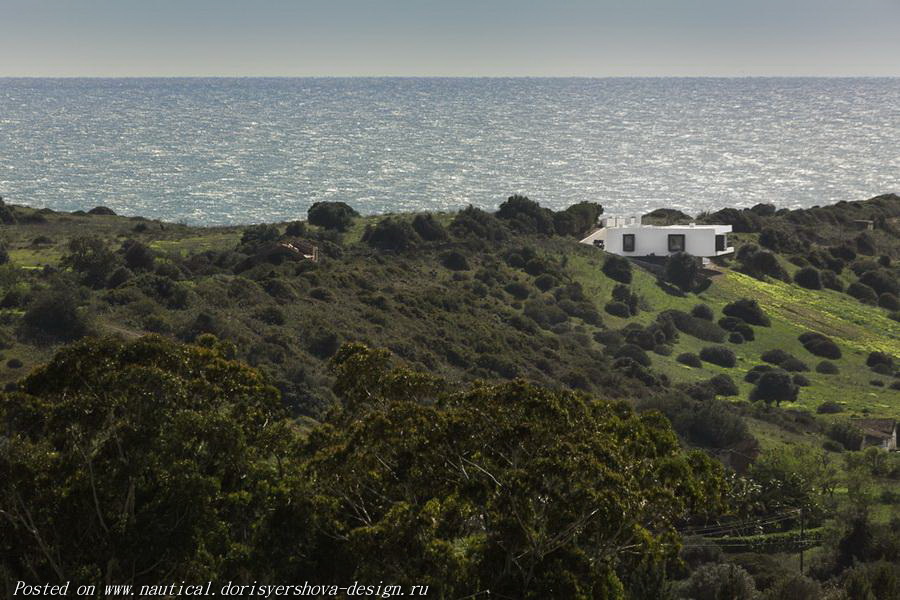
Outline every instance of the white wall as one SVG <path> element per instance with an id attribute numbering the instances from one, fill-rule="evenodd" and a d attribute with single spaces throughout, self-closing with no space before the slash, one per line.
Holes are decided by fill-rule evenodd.
<path id="1" fill-rule="evenodd" d="M 631 226 L 625 227 L 608 229 L 606 234 L 605 251 L 626 256 L 666 256 L 670 254 L 668 248 L 668 238 L 670 234 L 685 234 L 685 252 L 698 257 L 707 257 L 716 256 L 715 242 L 716 230 L 712 228 L 670 227 L 665 228 Z M 635 252 L 624 252 L 622 248 L 622 239 L 624 234 L 635 234 Z"/>

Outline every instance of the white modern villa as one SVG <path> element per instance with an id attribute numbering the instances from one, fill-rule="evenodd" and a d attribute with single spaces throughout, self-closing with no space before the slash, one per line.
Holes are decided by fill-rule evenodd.
<path id="1" fill-rule="evenodd" d="M 663 257 L 679 252 L 686 252 L 696 257 L 710 258 L 733 253 L 735 249 L 728 244 L 728 235 L 732 230 L 732 225 L 697 225 L 693 223 L 686 225 L 642 225 L 637 217 L 605 217 L 600 220 L 599 228 L 580 242 L 597 246 L 608 252 L 628 257 Z"/>

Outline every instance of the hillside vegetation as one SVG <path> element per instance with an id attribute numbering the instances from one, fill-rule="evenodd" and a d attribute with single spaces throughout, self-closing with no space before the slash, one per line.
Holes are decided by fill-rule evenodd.
<path id="1" fill-rule="evenodd" d="M 525 432 L 546 406 L 551 420 L 601 410 L 599 425 L 628 440 L 617 419 L 642 419 L 641 439 L 655 448 L 652 460 L 685 460 L 653 420 L 662 412 L 685 447 L 704 451 L 678 468 L 695 493 L 720 503 L 710 515 L 695 507 L 662 503 L 671 526 L 642 533 L 653 562 L 612 561 L 566 575 L 580 595 L 594 584 L 610 597 L 641 598 L 638 587 L 695 598 L 704 593 L 692 589 L 723 580 L 716 569 L 728 561 L 742 572 L 733 585 L 779 597 L 797 550 L 812 549 L 816 564 L 803 581 L 811 595 L 877 580 L 875 598 L 896 589 L 882 581 L 881 561 L 896 560 L 899 548 L 878 540 L 897 538 L 900 471 L 899 455 L 857 451 L 862 434 L 850 417 L 900 417 L 900 196 L 791 211 L 765 205 L 698 216 L 701 221 L 732 224 L 737 252 L 699 270 L 689 256 L 675 256 L 662 266 L 629 261 L 579 243 L 603 209 L 587 202 L 554 213 L 521 196 L 510 197 L 494 214 L 471 207 L 453 214 L 409 214 L 362 217 L 344 203 L 323 203 L 310 209 L 308 221 L 221 228 L 192 227 L 111 214 L 108 208 L 69 214 L 2 203 L 0 267 L 0 380 L 6 417 L 50 407 L 26 397 L 66 397 L 47 373 L 88 395 L 68 369 L 87 369 L 78 352 L 129 364 L 137 339 L 150 333 L 155 353 L 201 352 L 196 360 L 240 361 L 253 368 L 240 376 L 263 395 L 267 410 L 303 449 L 289 486 L 272 494 L 320 494 L 308 509 L 357 545 L 326 547 L 343 557 L 341 576 L 375 575 L 382 566 L 348 559 L 383 532 L 396 542 L 398 564 L 409 564 L 399 516 L 378 500 L 378 518 L 364 532 L 334 513 L 336 499 L 305 485 L 301 472 L 322 483 L 342 471 L 338 449 L 364 468 L 379 468 L 367 452 L 351 452 L 353 440 L 371 439 L 373 423 L 396 423 L 377 444 L 398 448 L 404 432 L 433 421 L 435 438 L 453 447 L 455 425 L 489 439 L 484 422 L 463 417 L 482 401 L 511 431 Z M 385 483 L 383 493 L 413 510 L 417 520 L 438 513 L 450 529 L 430 531 L 442 550 L 435 555 L 461 594 L 468 578 L 490 580 L 506 535 L 512 535 L 498 506 L 496 529 L 472 527 L 465 517 L 491 496 L 460 481 L 433 497 L 437 504 L 409 492 L 430 471 L 414 461 L 417 451 L 433 470 L 440 460 L 409 439 L 402 458 L 412 488 Z M 513 595 L 558 590 L 552 550 L 544 553 L 527 554 L 539 577 L 505 569 L 499 584 Z M 286 459 L 275 439 L 259 441 L 259 482 L 267 487 L 269 461 Z M 594 541 L 565 546 L 569 567 L 616 536 L 598 529 Z M 365 370 L 399 360 L 402 375 L 377 375 L 379 393 L 366 386 Z M 535 432 L 535 447 L 568 447 L 563 433 L 550 427 Z M 668 535 L 685 534 L 684 551 L 674 563 Z M 698 456 L 715 456 L 730 470 L 723 478 Z M 506 404 L 517 396 L 535 399 L 520 415 Z M 323 566 L 303 563 L 272 572 L 310 573 Z M 602 463 L 585 434 L 578 451 Z M 423 577 L 435 577 L 435 564 L 418 564 Z M 260 515 L 261 535 L 278 535 Z M 227 524 L 214 501 L 208 513 Z M 78 342 L 92 336 L 120 341 Z M 164 339 L 193 344 L 186 351 Z M 640 573 L 641 581 L 626 581 L 629 571 Z M 240 540 L 258 551 L 261 540 Z M 259 564 L 276 558 L 246 555 Z M 368 357 L 354 371 L 352 357 Z M 551 484 L 530 480 L 528 490 Z M 584 517 L 566 512 L 567 524 Z M 635 499 L 647 491 L 635 482 Z M 810 533 L 799 536 L 801 518 Z M 641 454 L 629 446 L 629 461 Z M 460 506 L 440 505 L 460 497 Z M 310 549 L 326 542 L 308 539 Z"/>

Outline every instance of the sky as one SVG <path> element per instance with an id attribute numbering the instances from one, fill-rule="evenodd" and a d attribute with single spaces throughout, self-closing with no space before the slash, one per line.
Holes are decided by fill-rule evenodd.
<path id="1" fill-rule="evenodd" d="M 0 76 L 590 76 L 900 76 L 900 0 L 243 0 L 0 0 Z"/>

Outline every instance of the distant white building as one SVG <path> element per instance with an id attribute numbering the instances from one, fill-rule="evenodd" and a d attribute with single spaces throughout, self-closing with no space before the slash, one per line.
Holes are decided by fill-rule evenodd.
<path id="1" fill-rule="evenodd" d="M 734 253 L 734 248 L 728 244 L 728 235 L 733 230 L 731 225 L 666 225 L 641 225 L 636 217 L 607 217 L 600 220 L 600 227 L 581 242 L 601 247 L 608 252 L 624 256 L 641 257 L 655 256 L 662 257 L 679 252 L 686 252 L 696 257 L 709 258 Z"/>

